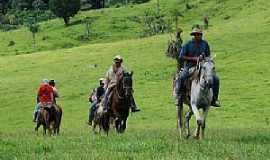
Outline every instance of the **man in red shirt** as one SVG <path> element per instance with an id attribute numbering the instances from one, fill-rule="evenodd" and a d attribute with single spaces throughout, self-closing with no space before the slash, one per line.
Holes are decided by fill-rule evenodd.
<path id="1" fill-rule="evenodd" d="M 38 118 L 38 116 L 37 116 L 39 111 L 41 107 L 46 107 L 50 108 L 53 104 L 53 98 L 54 100 L 53 94 L 53 90 L 52 86 L 49 85 L 49 80 L 45 79 L 44 79 L 38 90 L 37 100 L 37 104 L 34 111 L 33 121 L 36 122 Z"/>

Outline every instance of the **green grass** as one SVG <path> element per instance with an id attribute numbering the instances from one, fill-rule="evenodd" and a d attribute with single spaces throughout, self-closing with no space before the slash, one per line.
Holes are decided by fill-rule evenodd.
<path id="1" fill-rule="evenodd" d="M 176 113 L 171 91 L 171 80 L 176 68 L 174 61 L 165 57 L 163 51 L 166 46 L 169 35 L 161 35 L 142 39 L 118 40 L 114 42 L 113 38 L 106 43 L 101 43 L 85 45 L 68 49 L 60 49 L 13 56 L 0 56 L 0 123 L 0 159 L 138 159 L 220 159 L 225 160 L 267 159 L 270 155 L 270 141 L 269 114 L 270 92 L 269 45 L 270 41 L 268 37 L 270 30 L 269 5 L 267 1 L 260 0 L 254 1 L 242 0 L 237 3 L 233 0 L 228 0 L 218 4 L 214 1 L 193 1 L 200 6 L 187 12 L 183 24 L 185 30 L 183 39 L 188 40 L 190 26 L 200 20 L 203 12 L 211 13 L 210 21 L 211 27 L 205 32 L 205 37 L 211 45 L 212 53 L 217 55 L 216 62 L 217 71 L 221 79 L 221 92 L 220 97 L 223 108 L 211 108 L 207 121 L 206 137 L 203 141 L 189 140 L 179 140 L 176 131 Z M 108 137 L 93 134 L 86 125 L 88 108 L 88 92 L 97 85 L 99 77 L 103 76 L 111 63 L 112 57 L 119 53 L 124 57 L 124 63 L 129 69 L 134 71 L 134 80 L 135 96 L 138 106 L 143 110 L 139 113 L 133 114 L 129 117 L 126 133 L 118 136 L 112 129 Z M 64 113 L 60 134 L 56 137 L 42 136 L 42 132 L 37 136 L 34 131 L 34 125 L 31 121 L 37 88 L 42 78 L 55 78 L 61 95 L 59 102 L 63 107 Z M 103 11 L 116 14 L 129 8 L 110 9 Z M 170 1 L 167 6 L 172 7 L 177 1 Z M 60 26 L 60 21 L 54 20 L 58 22 L 50 27 Z M 57 44 L 65 44 L 64 40 L 60 39 Z M 191 119 L 193 129 L 195 127 L 194 118 Z M 232 17 L 227 20 L 223 18 L 228 15 Z M 18 30 L 18 36 L 24 30 Z M 0 47 L 2 51 L 6 51 L 5 47 Z M 93 64 L 97 64 L 98 68 L 93 68 Z M 153 5 L 153 3 L 143 5 L 141 6 Z M 55 35 L 59 33 L 52 31 Z"/>

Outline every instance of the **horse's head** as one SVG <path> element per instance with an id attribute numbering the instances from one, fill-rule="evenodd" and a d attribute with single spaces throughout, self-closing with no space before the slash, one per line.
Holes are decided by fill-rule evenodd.
<path id="1" fill-rule="evenodd" d="M 126 97 L 131 96 L 133 91 L 132 84 L 133 84 L 132 77 L 133 73 L 132 71 L 130 72 L 123 72 L 123 79 L 122 84 L 123 82 L 123 87 L 125 94 Z"/>
<path id="2" fill-rule="evenodd" d="M 213 84 L 213 75 L 215 71 L 215 64 L 213 58 L 210 58 L 206 57 L 205 59 L 201 61 L 199 65 L 200 65 L 200 83 L 202 86 L 206 86 L 211 87 Z"/>

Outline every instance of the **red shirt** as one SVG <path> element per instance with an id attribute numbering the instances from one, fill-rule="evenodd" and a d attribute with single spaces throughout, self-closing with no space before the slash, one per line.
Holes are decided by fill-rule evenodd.
<path id="1" fill-rule="evenodd" d="M 53 88 L 48 84 L 42 84 L 39 88 L 38 92 L 38 96 L 41 103 L 44 103 L 53 102 L 53 100 L 51 96 L 52 94 L 53 96 Z"/>

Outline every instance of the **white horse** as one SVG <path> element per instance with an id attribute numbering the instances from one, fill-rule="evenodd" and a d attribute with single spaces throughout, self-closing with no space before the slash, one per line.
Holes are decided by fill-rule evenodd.
<path id="1" fill-rule="evenodd" d="M 188 95 L 183 99 L 181 104 L 177 106 L 178 119 L 177 123 L 180 135 L 181 136 L 182 136 L 183 128 L 183 103 L 187 104 L 189 106 L 189 110 L 186 114 L 186 121 L 185 125 L 186 129 L 186 133 L 187 139 L 190 135 L 189 121 L 192 115 L 194 114 L 196 119 L 197 124 L 197 128 L 195 134 L 195 138 L 198 139 L 203 139 L 206 120 L 207 115 L 210 107 L 213 96 L 212 85 L 213 87 L 213 77 L 215 68 L 213 58 L 208 58 L 208 57 L 203 60 L 197 64 L 195 73 L 194 74 L 191 83 L 191 87 L 190 94 L 186 94 Z M 200 114 L 199 109 L 202 109 L 202 114 Z"/>

